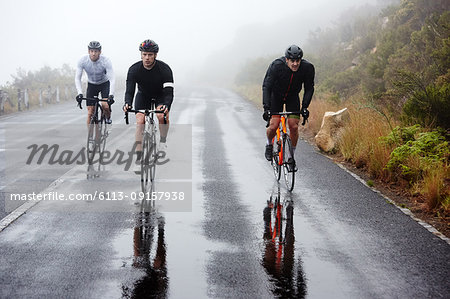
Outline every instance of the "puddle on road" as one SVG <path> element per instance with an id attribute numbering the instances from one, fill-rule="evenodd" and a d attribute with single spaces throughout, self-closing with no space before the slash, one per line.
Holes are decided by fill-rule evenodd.
<path id="1" fill-rule="evenodd" d="M 357 298 L 360 294 L 353 278 L 346 274 L 345 252 L 341 253 L 333 246 L 333 238 L 328 238 L 321 230 L 322 223 L 318 223 L 316 219 L 324 219 L 320 211 L 314 211 L 315 216 L 310 215 L 311 211 L 305 208 L 305 200 L 294 193 L 289 193 L 282 189 L 280 190 L 277 184 L 266 192 L 268 202 L 265 206 L 260 203 L 251 202 L 252 210 L 262 210 L 258 220 L 262 232 L 260 241 L 262 245 L 260 262 L 267 276 L 268 288 L 273 296 L 283 298 Z M 334 228 L 334 232 L 344 231 L 346 227 Z M 281 206 L 277 206 L 276 201 L 277 197 Z M 272 196 L 272 203 L 269 201 Z M 277 214 L 278 210 L 282 213 Z"/>
<path id="2" fill-rule="evenodd" d="M 191 213 L 167 213 L 163 215 L 158 215 L 152 224 L 137 225 L 121 231 L 112 244 L 115 255 L 112 261 L 112 268 L 121 272 L 126 281 L 119 281 L 123 292 L 132 296 L 141 295 L 150 290 L 164 297 L 164 294 L 170 293 L 170 297 L 179 298 L 187 297 L 194 298 L 205 297 L 208 289 L 207 282 L 206 265 L 211 255 L 216 252 L 237 252 L 237 248 L 228 245 L 209 241 L 198 230 L 202 227 L 195 225 L 197 217 Z"/>
<path id="3" fill-rule="evenodd" d="M 130 229 L 126 229 L 118 235 L 116 239 L 113 242 L 113 248 L 116 253 L 115 256 L 117 257 L 113 261 L 113 268 L 118 269 L 126 267 L 131 265 L 132 261 L 133 252 L 133 231 Z"/>
<path id="4" fill-rule="evenodd" d="M 152 212 L 131 213 L 129 222 L 133 222 L 130 228 L 123 230 L 115 239 L 112 244 L 115 253 L 115 257 L 112 261 L 112 268 L 122 273 L 120 281 L 122 297 L 133 298 L 139 298 L 144 297 L 150 293 L 158 297 L 166 297 L 168 289 L 168 283 L 166 258 L 165 225 L 164 216 Z"/>
<path id="5" fill-rule="evenodd" d="M 326 215 L 321 215 L 321 212 L 316 210 L 314 216 L 310 215 L 311 211 L 304 210 L 305 204 L 301 198 L 296 198 L 297 205 L 295 205 L 294 214 L 295 248 L 295 256 L 302 268 L 306 283 L 306 292 L 308 296 L 319 298 L 355 298 L 368 296 L 365 289 L 360 293 L 356 276 L 353 278 L 349 277 L 347 273 L 351 264 L 344 252 L 339 251 L 337 244 L 333 245 L 335 240 L 331 237 L 325 235 L 320 225 L 325 225 L 325 222 L 321 224 L 316 223 L 317 219 L 326 219 Z M 336 227 L 334 231 L 340 231 Z M 341 237 L 333 236 L 339 239 Z"/>

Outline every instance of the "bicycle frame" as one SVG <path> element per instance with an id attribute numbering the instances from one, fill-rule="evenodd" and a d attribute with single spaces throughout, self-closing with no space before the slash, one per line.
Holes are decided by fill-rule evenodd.
<path id="1" fill-rule="evenodd" d="M 87 178 L 96 177 L 99 175 L 97 174 L 90 174 L 94 169 L 94 157 L 98 151 L 99 157 L 98 171 L 100 171 L 101 165 L 100 160 L 106 144 L 106 139 L 108 136 L 108 130 L 106 126 L 106 123 L 103 106 L 98 103 L 103 102 L 108 102 L 108 100 L 99 99 L 97 96 L 93 98 L 82 98 L 82 100 L 89 101 L 87 100 L 95 101 L 94 112 L 91 117 L 88 127 L 87 145 L 86 148 L 88 164 L 88 171 Z M 80 110 L 82 108 L 81 103 L 79 103 Z M 99 108 L 101 114 L 99 118 Z"/>
<path id="2" fill-rule="evenodd" d="M 276 132 L 276 138 L 277 142 L 280 141 L 284 140 L 286 135 L 287 135 L 286 120 L 286 115 L 281 115 L 280 122 Z M 283 143 L 279 144 L 280 148 L 281 148 L 278 154 L 279 155 L 278 164 L 279 165 L 281 166 L 283 163 L 283 151 L 284 153 Z M 274 140 L 275 142 L 275 138 L 274 136 Z"/>
<path id="3" fill-rule="evenodd" d="M 142 133 L 142 146 L 141 169 L 140 173 L 141 177 L 141 187 L 143 192 L 149 192 L 149 187 L 153 189 L 153 185 L 155 174 L 155 169 L 157 156 L 156 155 L 156 127 L 154 119 L 154 113 L 164 113 L 164 111 L 155 108 L 155 101 L 152 99 L 151 106 L 152 109 L 135 110 L 129 109 L 125 112 L 125 120 L 126 124 L 129 124 L 128 113 L 130 112 L 139 113 L 143 113 L 145 117 L 144 127 Z M 166 120 L 166 117 L 163 118 Z"/>

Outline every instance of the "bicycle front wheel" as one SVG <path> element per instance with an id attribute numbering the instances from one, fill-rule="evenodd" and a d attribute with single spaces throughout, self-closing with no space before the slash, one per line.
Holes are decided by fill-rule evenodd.
<path id="1" fill-rule="evenodd" d="M 142 143 L 142 147 L 141 168 L 141 186 L 142 192 L 147 192 L 149 187 L 150 179 L 150 164 L 149 166 L 150 160 L 150 137 L 148 133 L 144 132 Z"/>
<path id="2" fill-rule="evenodd" d="M 97 134 L 96 130 L 97 124 L 97 120 L 93 117 L 92 117 L 88 126 L 88 132 L 86 150 L 88 164 L 92 166 L 94 158 L 96 152 L 97 146 L 96 138 Z"/>
<path id="3" fill-rule="evenodd" d="M 281 165 L 280 161 L 282 161 L 280 158 L 282 157 L 281 152 L 282 154 L 282 147 L 281 138 L 277 140 L 277 137 L 275 136 L 273 144 L 272 163 L 272 165 L 275 177 L 277 181 L 279 181 L 281 177 Z"/>
<path id="4" fill-rule="evenodd" d="M 283 172 L 285 181 L 288 191 L 292 191 L 294 187 L 295 177 L 295 162 L 294 157 L 291 140 L 289 136 L 287 134 L 286 137 L 283 141 Z M 289 162 L 289 158 L 293 158 L 290 160 Z"/>
<path id="5" fill-rule="evenodd" d="M 107 130 L 106 120 L 104 116 L 102 116 L 99 123 L 98 124 L 97 133 L 100 135 L 96 138 L 97 142 L 97 151 L 99 155 L 99 161 L 97 167 L 98 175 L 103 168 L 104 171 L 103 154 L 104 153 L 106 146 L 106 140 L 108 135 Z"/>
<path id="6" fill-rule="evenodd" d="M 154 127 L 153 127 L 151 136 L 150 137 L 150 141 L 149 143 L 150 147 L 149 152 L 149 158 L 150 162 L 149 167 L 149 174 L 151 182 L 153 182 L 155 178 L 156 166 L 157 155 L 156 136 L 156 131 Z"/>

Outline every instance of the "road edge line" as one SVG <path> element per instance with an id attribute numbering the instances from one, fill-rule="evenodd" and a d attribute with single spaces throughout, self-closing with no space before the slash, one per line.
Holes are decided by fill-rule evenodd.
<path id="1" fill-rule="evenodd" d="M 30 209 L 41 201 L 37 200 L 34 200 L 36 201 L 29 201 L 21 205 L 6 216 L 2 219 L 0 221 L 0 232 L 1 232 L 12 223 L 24 214 Z M 59 178 L 52 182 L 47 188 L 40 192 L 40 194 L 44 194 L 52 191 L 64 181 L 64 180 L 60 178 L 65 175 L 77 167 L 74 167 L 68 171 Z"/>
<path id="2" fill-rule="evenodd" d="M 41 201 L 28 201 L 17 208 L 6 216 L 0 220 L 0 233 L 7 227 L 24 214 L 35 205 Z M 65 181 L 62 178 L 72 172 L 77 170 L 80 167 L 75 166 L 62 175 L 57 179 L 51 183 L 49 186 L 38 194 L 44 194 L 53 191 L 57 187 Z M 111 140 L 113 141 L 120 138 L 124 132 L 118 136 Z"/>

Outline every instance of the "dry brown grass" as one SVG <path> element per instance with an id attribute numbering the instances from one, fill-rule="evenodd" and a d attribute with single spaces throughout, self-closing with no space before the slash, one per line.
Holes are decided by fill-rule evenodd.
<path id="1" fill-rule="evenodd" d="M 420 183 L 422 186 L 421 190 L 426 199 L 427 207 L 431 210 L 441 206 L 444 202 L 446 196 L 449 196 L 449 187 L 446 183 L 446 178 L 449 178 L 450 173 L 450 166 L 442 164 L 429 169 L 423 176 L 423 179 Z M 443 206 L 446 210 L 450 207 L 447 206 Z"/>
<path id="2" fill-rule="evenodd" d="M 389 126 L 379 113 L 370 109 L 360 109 L 353 104 L 349 106 L 350 121 L 346 127 L 339 144 L 339 150 L 345 159 L 352 162 L 358 167 L 366 167 L 371 174 L 376 177 L 386 179 L 389 175 L 384 168 L 390 156 L 391 148 L 380 141 L 380 137 L 385 136 L 389 133 Z"/>
<path id="3" fill-rule="evenodd" d="M 387 145 L 380 142 L 374 142 L 372 145 L 372 150 L 371 150 L 367 167 L 370 174 L 371 175 L 384 181 L 388 181 L 391 179 L 392 175 L 385 167 L 389 160 L 392 149 L 391 147 Z"/>

